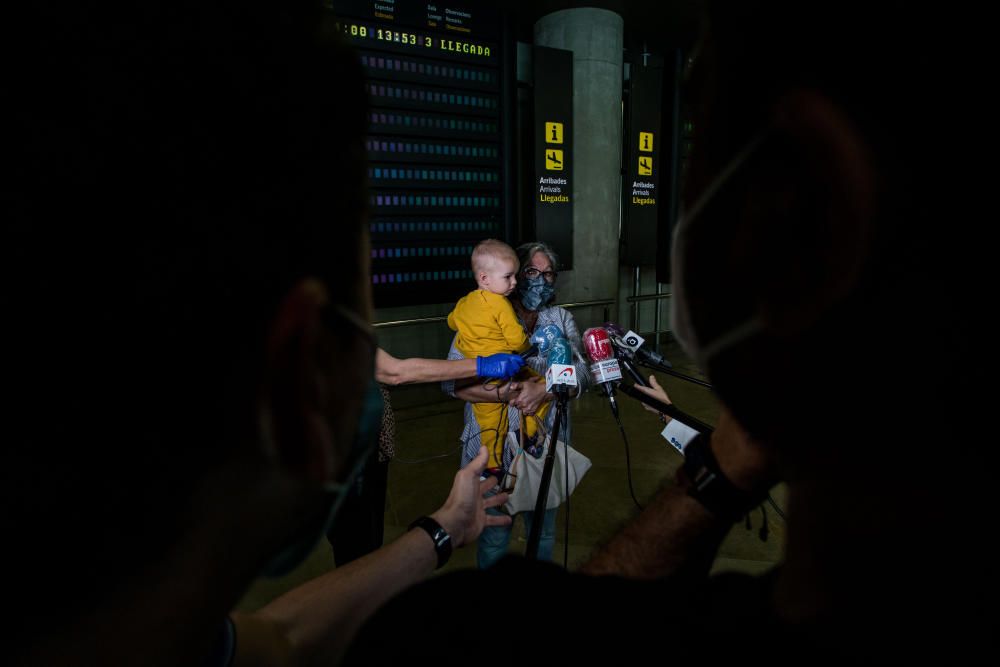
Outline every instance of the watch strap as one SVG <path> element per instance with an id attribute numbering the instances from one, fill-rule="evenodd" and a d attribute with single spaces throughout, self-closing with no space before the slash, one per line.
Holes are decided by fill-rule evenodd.
<path id="1" fill-rule="evenodd" d="M 722 472 L 708 445 L 708 437 L 701 436 L 688 443 L 684 450 L 685 460 L 683 466 L 684 474 L 690 482 L 688 494 L 697 500 L 712 513 L 721 518 L 735 522 L 742 518 L 764 499 L 736 487 Z"/>
<path id="2" fill-rule="evenodd" d="M 425 531 L 432 540 L 437 556 L 437 564 L 436 569 L 442 567 L 450 558 L 452 551 L 452 542 L 450 534 L 435 520 L 427 516 L 421 516 L 409 525 L 408 530 L 419 528 Z"/>

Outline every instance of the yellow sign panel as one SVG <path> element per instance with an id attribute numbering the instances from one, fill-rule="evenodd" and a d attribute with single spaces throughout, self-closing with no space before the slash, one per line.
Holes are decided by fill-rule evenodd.
<path id="1" fill-rule="evenodd" d="M 563 151 L 558 149 L 546 149 L 545 153 L 546 165 L 546 170 L 555 171 L 559 171 L 564 169 L 563 156 Z"/>
<path id="2" fill-rule="evenodd" d="M 563 124 L 555 122 L 545 122 L 545 142 L 552 144 L 563 144 Z"/>
<path id="3" fill-rule="evenodd" d="M 639 132 L 639 150 L 642 152 L 653 152 L 654 138 L 653 133 L 645 132 Z"/>
<path id="4" fill-rule="evenodd" d="M 652 157 L 640 157 L 638 165 L 638 174 L 641 176 L 651 176 L 653 172 L 652 167 Z"/>

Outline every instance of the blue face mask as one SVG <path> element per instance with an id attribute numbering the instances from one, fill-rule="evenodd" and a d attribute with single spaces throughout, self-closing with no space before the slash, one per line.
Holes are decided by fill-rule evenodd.
<path id="1" fill-rule="evenodd" d="M 341 506 L 348 495 L 356 491 L 354 487 L 362 482 L 362 474 L 367 462 L 377 446 L 384 405 L 382 393 L 373 376 L 364 395 L 359 422 L 346 466 L 348 471 L 342 481 L 325 483 L 326 501 L 327 507 L 320 521 L 303 529 L 295 538 L 275 555 L 261 573 L 268 577 L 279 577 L 285 575 L 302 563 L 316 546 L 328 533 Z M 357 326 L 360 321 L 354 314 L 344 311 L 339 313 Z M 368 327 L 364 326 L 362 330 L 375 343 Z"/>
<path id="2" fill-rule="evenodd" d="M 523 306 L 530 311 L 536 311 L 548 303 L 553 298 L 555 290 L 554 286 L 547 281 L 543 276 L 538 276 L 534 278 L 523 278 L 520 284 L 520 299 Z"/>

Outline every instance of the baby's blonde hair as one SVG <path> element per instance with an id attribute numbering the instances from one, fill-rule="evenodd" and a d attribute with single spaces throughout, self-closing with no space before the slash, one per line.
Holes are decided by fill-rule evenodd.
<path id="1" fill-rule="evenodd" d="M 472 253 L 471 262 L 473 271 L 477 276 L 482 271 L 488 271 L 495 259 L 510 259 L 514 261 L 515 265 L 518 263 L 517 255 L 509 245 L 501 241 L 494 239 L 487 239 L 477 244 Z"/>

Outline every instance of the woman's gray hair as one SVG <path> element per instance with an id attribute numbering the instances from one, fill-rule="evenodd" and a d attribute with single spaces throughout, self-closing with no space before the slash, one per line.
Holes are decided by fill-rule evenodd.
<path id="1" fill-rule="evenodd" d="M 551 247 L 544 243 L 539 241 L 535 241 L 522 244 L 516 248 L 516 253 L 522 270 L 530 262 L 535 253 L 541 252 L 548 258 L 551 263 L 553 272 L 559 270 L 558 256 Z"/>

